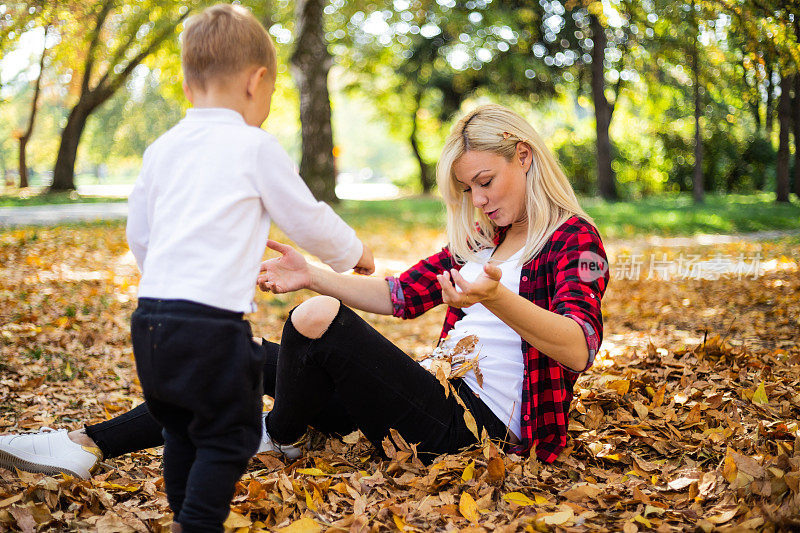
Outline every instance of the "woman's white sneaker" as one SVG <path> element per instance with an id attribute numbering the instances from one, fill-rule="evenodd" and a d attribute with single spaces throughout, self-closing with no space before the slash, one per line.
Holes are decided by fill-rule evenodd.
<path id="1" fill-rule="evenodd" d="M 53 430 L 49 428 L 44 428 L 37 433 L 25 434 L 13 434 L 0 436 L 0 466 L 34 473 L 57 474 L 62 473 L 85 479 L 89 478 L 93 469 L 102 458 L 99 448 L 80 445 L 69 439 L 67 430 Z"/>
<path id="2" fill-rule="evenodd" d="M 264 413 L 262 417 L 262 436 L 260 445 L 256 453 L 273 452 L 278 452 L 282 454 L 289 460 L 294 460 L 298 458 L 302 455 L 304 445 L 306 441 L 305 436 L 295 443 L 290 445 L 281 445 L 273 441 L 266 429 L 266 418 L 269 413 Z"/>

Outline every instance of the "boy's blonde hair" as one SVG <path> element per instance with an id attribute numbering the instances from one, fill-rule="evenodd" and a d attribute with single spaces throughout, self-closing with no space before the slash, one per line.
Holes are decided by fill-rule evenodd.
<path id="1" fill-rule="evenodd" d="M 455 178 L 453 165 L 466 151 L 484 151 L 500 155 L 510 162 L 515 155 L 517 143 L 524 141 L 532 150 L 532 163 L 527 175 L 526 193 L 527 235 L 520 264 L 526 263 L 538 254 L 556 229 L 574 214 L 593 224 L 592 220 L 579 205 L 573 189 L 555 158 L 533 127 L 521 116 L 503 106 L 491 104 L 476 108 L 456 123 L 447 139 L 437 166 L 437 183 L 447 209 L 447 230 L 450 249 L 459 261 L 477 260 L 476 250 L 492 246 L 497 227 L 484 213 L 473 206 L 470 195 Z"/>
<path id="2" fill-rule="evenodd" d="M 209 81 L 216 80 L 224 81 L 224 76 L 238 73 L 251 66 L 264 66 L 274 78 L 276 74 L 277 58 L 274 44 L 266 30 L 250 11 L 239 5 L 217 4 L 188 19 L 182 34 L 182 66 L 186 83 L 190 86 L 205 90 Z"/>

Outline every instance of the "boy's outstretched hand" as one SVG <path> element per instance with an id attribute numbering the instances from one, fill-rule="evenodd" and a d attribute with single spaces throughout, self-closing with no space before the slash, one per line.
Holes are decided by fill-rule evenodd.
<path id="1" fill-rule="evenodd" d="M 267 240 L 267 247 L 280 253 L 280 257 L 273 258 L 262 262 L 257 280 L 258 287 L 263 291 L 268 291 L 278 294 L 290 292 L 310 287 L 311 281 L 311 271 L 304 257 L 292 247 L 272 240 Z"/>
<path id="2" fill-rule="evenodd" d="M 355 273 L 363 275 L 372 275 L 375 271 L 375 267 L 374 258 L 371 249 L 362 243 L 363 247 L 363 251 L 360 259 L 353 269 Z"/>

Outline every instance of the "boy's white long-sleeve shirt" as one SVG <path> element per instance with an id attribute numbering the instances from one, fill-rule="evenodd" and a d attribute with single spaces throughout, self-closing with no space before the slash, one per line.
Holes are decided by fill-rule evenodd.
<path id="1" fill-rule="evenodd" d="M 259 128 L 248 126 L 239 113 L 230 109 L 189 109 L 185 118 L 149 146 L 144 155 L 142 170 L 128 200 L 127 239 L 142 274 L 139 297 L 188 300 L 232 311 L 249 312 L 254 310 L 255 283 L 269 231 L 270 221 L 274 221 L 293 241 L 339 272 L 354 268 L 362 253 L 363 246 L 352 229 L 327 205 L 316 200 L 298 174 L 295 165 L 274 137 Z"/>

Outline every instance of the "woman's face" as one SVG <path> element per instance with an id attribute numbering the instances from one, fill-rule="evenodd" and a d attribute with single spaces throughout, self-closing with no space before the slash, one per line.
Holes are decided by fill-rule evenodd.
<path id="1" fill-rule="evenodd" d="M 515 223 L 523 223 L 527 221 L 526 210 L 526 174 L 530 167 L 532 159 L 531 151 L 527 144 L 518 142 L 514 157 L 509 161 L 502 156 L 492 152 L 478 151 L 466 151 L 453 165 L 454 174 L 459 186 L 470 196 L 474 206 L 481 211 L 498 226 L 506 226 Z"/>

